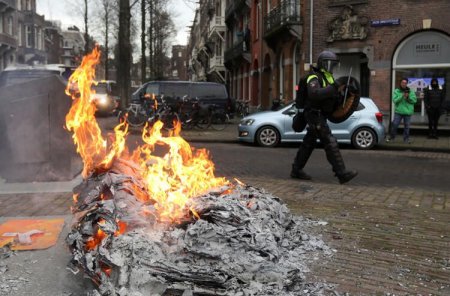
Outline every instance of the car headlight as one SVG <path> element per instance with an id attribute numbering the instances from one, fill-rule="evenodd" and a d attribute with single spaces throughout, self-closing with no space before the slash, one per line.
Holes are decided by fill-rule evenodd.
<path id="1" fill-rule="evenodd" d="M 103 106 L 108 104 L 108 100 L 107 97 L 101 97 L 97 99 L 97 103 L 100 105 L 104 105 Z"/>
<path id="2" fill-rule="evenodd" d="M 245 119 L 241 120 L 240 124 L 242 125 L 246 125 L 248 126 L 253 124 L 255 120 L 250 118 L 251 119 Z"/>

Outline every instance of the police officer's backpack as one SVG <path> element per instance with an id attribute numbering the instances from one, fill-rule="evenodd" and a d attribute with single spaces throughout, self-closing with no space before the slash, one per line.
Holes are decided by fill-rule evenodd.
<path id="1" fill-rule="evenodd" d="M 298 88 L 296 92 L 295 104 L 297 109 L 304 109 L 308 95 L 307 88 L 308 88 L 307 83 L 308 77 L 314 74 L 318 76 L 319 80 L 323 80 L 322 79 L 321 75 L 313 70 L 311 70 L 300 79 L 298 84 Z"/>

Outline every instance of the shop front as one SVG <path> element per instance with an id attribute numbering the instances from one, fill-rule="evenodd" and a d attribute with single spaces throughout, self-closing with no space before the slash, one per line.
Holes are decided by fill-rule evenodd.
<path id="1" fill-rule="evenodd" d="M 412 124 L 420 125 L 427 123 L 427 118 L 424 101 L 424 90 L 429 87 L 432 78 L 437 78 L 441 87 L 446 93 L 445 105 L 450 106 L 450 90 L 446 91 L 446 87 L 450 78 L 450 36 L 439 31 L 432 31 L 428 30 L 415 33 L 404 39 L 397 47 L 394 54 L 392 64 L 392 89 L 398 87 L 402 78 L 408 78 L 408 85 L 416 94 L 418 100 L 415 106 L 415 112 L 412 118 Z M 450 126 L 450 110 L 446 111 L 441 118 L 440 123 L 441 126 Z M 394 108 L 393 103 L 391 103 L 391 118 L 393 118 L 393 112 Z"/>

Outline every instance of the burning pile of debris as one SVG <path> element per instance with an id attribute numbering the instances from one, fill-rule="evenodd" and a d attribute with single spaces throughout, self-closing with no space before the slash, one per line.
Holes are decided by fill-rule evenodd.
<path id="1" fill-rule="evenodd" d="M 73 138 L 84 164 L 82 175 L 85 180 L 74 189 L 73 223 L 71 231 L 66 240 L 72 253 L 71 268 L 75 273 L 81 268 L 100 288 L 93 294 L 110 295 L 296 295 L 314 293 L 329 288 L 322 284 L 306 283 L 304 273 L 308 271 L 307 263 L 318 255 L 329 251 L 322 241 L 308 234 L 312 222 L 294 217 L 280 200 L 263 190 L 214 176 L 214 165 L 205 149 L 192 149 L 188 143 L 178 136 L 181 126 L 175 122 L 175 130 L 166 137 L 161 134 L 162 122 L 157 122 L 151 127 L 145 126 L 142 136 L 143 144 L 130 154 L 126 147 L 127 124 L 123 122 L 115 128 L 115 134 L 105 140 L 94 116 L 96 107 L 90 100 L 90 89 L 100 55 L 97 48 L 84 58 L 81 65 L 70 78 L 66 93 L 73 96 L 73 105 L 66 117 L 66 128 L 73 133 Z M 157 146 L 163 153 L 156 154 Z"/>
<path id="2" fill-rule="evenodd" d="M 158 213 L 152 203 L 139 201 L 134 192 L 144 193 L 141 180 L 122 174 L 124 165 L 129 169 L 131 164 L 121 161 L 119 166 L 114 166 L 106 173 L 91 177 L 75 188 L 76 201 L 74 209 L 74 227 L 66 239 L 73 253 L 72 269 L 80 267 L 98 284 L 100 295 L 181 295 L 188 292 L 198 295 L 299 295 L 306 291 L 326 289 L 324 285 L 305 282 L 304 273 L 308 271 L 307 263 L 320 253 L 330 252 L 321 240 L 308 234 L 313 222 L 292 216 L 286 206 L 276 197 L 260 189 L 238 183 L 217 188 L 189 201 L 185 206 L 185 215 L 177 224 L 157 222 Z"/>

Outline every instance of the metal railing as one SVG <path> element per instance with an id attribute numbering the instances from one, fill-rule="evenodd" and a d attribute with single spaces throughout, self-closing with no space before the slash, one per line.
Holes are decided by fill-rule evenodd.
<path id="1" fill-rule="evenodd" d="M 210 68 L 220 68 L 224 67 L 224 57 L 220 55 L 216 55 L 216 56 L 210 58 Z"/>
<path id="2" fill-rule="evenodd" d="M 241 40 L 236 43 L 230 48 L 225 51 L 225 61 L 227 61 L 232 60 L 244 55 L 245 53 L 249 53 L 250 51 L 250 44 L 246 45 L 246 43 L 244 43 L 244 40 Z"/>
<path id="3" fill-rule="evenodd" d="M 270 11 L 268 15 L 264 19 L 264 34 L 266 35 L 275 31 L 284 26 L 291 25 L 295 25 L 300 24 L 301 19 L 300 18 L 300 9 L 299 0 L 284 0 L 276 7 Z"/>

